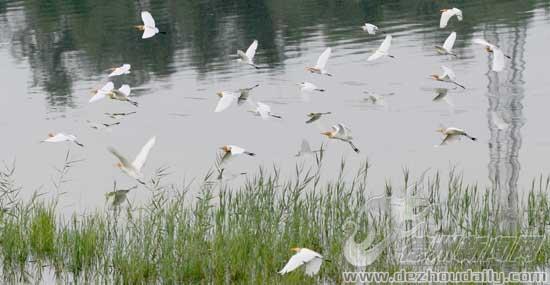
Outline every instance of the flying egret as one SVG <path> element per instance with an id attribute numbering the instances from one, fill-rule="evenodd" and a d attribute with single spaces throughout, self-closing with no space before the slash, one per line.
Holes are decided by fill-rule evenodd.
<path id="1" fill-rule="evenodd" d="M 310 113 L 307 114 L 307 115 L 310 119 L 305 122 L 308 124 L 314 122 L 320 119 L 323 115 L 328 115 L 332 113 L 330 112 L 315 112 L 317 113 L 312 112 Z"/>
<path id="2" fill-rule="evenodd" d="M 117 90 L 114 89 L 106 94 L 110 99 L 115 100 L 128 102 L 137 107 L 138 103 L 130 99 L 129 98 L 129 97 L 131 93 L 131 89 L 129 85 L 125 84 L 126 85 L 123 85 Z"/>
<path id="3" fill-rule="evenodd" d="M 445 145 L 451 142 L 452 141 L 458 140 L 463 136 L 468 138 L 472 140 L 472 141 L 476 141 L 477 139 L 476 138 L 469 135 L 463 130 L 458 128 L 450 127 L 448 128 L 439 128 L 435 131 L 442 133 L 445 136 L 440 145 Z"/>
<path id="4" fill-rule="evenodd" d="M 456 76 L 454 72 L 449 68 L 445 66 L 441 66 L 443 73 L 442 75 L 431 75 L 431 78 L 438 81 L 447 82 L 452 83 L 464 89 L 466 88 L 462 85 L 456 82 Z"/>
<path id="5" fill-rule="evenodd" d="M 461 10 L 457 8 L 454 8 L 450 9 L 444 9 L 440 10 L 441 14 L 440 23 L 440 28 L 445 28 L 450 18 L 456 15 L 457 19 L 460 21 L 464 20 L 463 19 L 463 15 Z"/>
<path id="6" fill-rule="evenodd" d="M 374 105 L 382 106 L 386 106 L 386 104 L 385 97 L 394 95 L 394 93 L 379 94 L 374 92 L 365 91 L 362 93 L 370 95 L 368 97 L 363 100 L 370 102 Z"/>
<path id="7" fill-rule="evenodd" d="M 331 131 L 327 131 L 320 134 L 322 134 L 326 136 L 330 139 L 335 139 L 343 141 L 348 143 L 356 153 L 360 152 L 358 148 L 354 145 L 352 141 L 351 130 L 342 124 L 340 123 L 331 127 Z"/>
<path id="8" fill-rule="evenodd" d="M 277 273 L 283 275 L 294 270 L 303 265 L 305 266 L 305 275 L 312 276 L 318 273 L 322 264 L 323 258 L 320 254 L 312 250 L 305 248 L 291 248 L 292 251 L 297 252 L 289 260 L 285 266 Z"/>
<path id="9" fill-rule="evenodd" d="M 93 95 L 89 102 L 90 103 L 98 101 L 106 97 L 106 95 L 114 89 L 114 85 L 113 82 L 108 82 L 101 88 L 97 90 L 96 90 L 92 93 Z"/>
<path id="10" fill-rule="evenodd" d="M 443 43 L 443 46 L 435 46 L 436 50 L 441 54 L 446 54 L 451 55 L 457 57 L 457 53 L 456 55 L 452 50 L 453 47 L 456 40 L 456 32 L 452 32 Z"/>
<path id="11" fill-rule="evenodd" d="M 310 145 L 308 141 L 304 139 L 303 138 L 299 152 L 294 156 L 298 157 L 306 155 L 313 154 L 314 154 L 322 151 L 322 149 L 318 150 L 312 150 Z"/>
<path id="12" fill-rule="evenodd" d="M 225 145 L 219 148 L 224 152 L 223 156 L 221 160 L 222 162 L 231 157 L 237 156 L 243 154 L 245 154 L 249 156 L 255 156 L 256 154 L 245 150 L 245 149 L 238 146 L 232 145 Z"/>
<path id="13" fill-rule="evenodd" d="M 257 106 L 255 110 L 249 110 L 257 116 L 259 116 L 263 119 L 266 120 L 272 117 L 280 119 L 282 119 L 282 117 L 271 113 L 271 108 L 269 105 L 259 102 L 257 102 Z"/>
<path id="14" fill-rule="evenodd" d="M 242 88 L 238 90 L 239 95 L 237 103 L 239 104 L 237 105 L 241 105 L 248 100 L 248 98 L 250 95 L 250 91 L 259 86 L 259 84 L 257 84 L 253 86 L 248 88 Z"/>
<path id="15" fill-rule="evenodd" d="M 254 40 L 251 45 L 250 45 L 246 51 L 246 53 L 241 50 L 237 50 L 237 54 L 239 57 L 238 62 L 242 62 L 241 63 L 250 65 L 257 69 L 261 68 L 256 65 L 255 65 L 253 60 L 258 46 L 258 41 Z"/>
<path id="16" fill-rule="evenodd" d="M 109 147 L 108 149 L 113 155 L 117 157 L 119 161 L 116 165 L 123 172 L 127 175 L 137 180 L 140 184 L 146 184 L 143 180 L 143 175 L 141 171 L 147 159 L 149 153 L 152 148 L 155 144 L 156 140 L 156 136 L 152 136 L 142 148 L 138 154 L 135 158 L 133 162 L 130 163 L 128 159 L 116 151 L 113 147 Z"/>
<path id="17" fill-rule="evenodd" d="M 511 57 L 507 55 L 504 54 L 500 48 L 494 45 L 487 42 L 486 40 L 482 39 L 472 39 L 473 43 L 485 46 L 486 51 L 493 54 L 492 69 L 493 71 L 498 72 L 503 70 L 504 68 L 505 62 L 504 57 L 511 59 Z"/>
<path id="18" fill-rule="evenodd" d="M 330 56 L 331 56 L 331 48 L 327 48 L 319 57 L 315 66 L 313 67 L 306 67 L 306 70 L 312 73 L 320 74 L 323 75 L 332 76 L 326 69 L 326 65 Z"/>
<path id="19" fill-rule="evenodd" d="M 228 91 L 222 91 L 217 93 L 216 93 L 220 98 L 214 112 L 221 112 L 225 110 L 230 107 L 234 100 L 238 98 L 237 93 Z"/>
<path id="20" fill-rule="evenodd" d="M 122 66 L 109 69 L 111 72 L 108 76 L 109 77 L 119 76 L 121 75 L 130 74 L 131 65 L 129 64 L 123 64 Z"/>
<path id="21" fill-rule="evenodd" d="M 369 23 L 365 23 L 361 28 L 365 31 L 370 35 L 375 35 L 376 33 L 379 29 L 378 27 L 374 25 Z"/>
<path id="22" fill-rule="evenodd" d="M 75 136 L 71 134 L 57 133 L 58 134 L 49 133 L 48 136 L 48 138 L 40 142 L 53 142 L 51 143 L 70 141 L 68 142 L 73 142 L 79 146 L 82 147 L 84 147 L 84 145 L 77 140 L 76 136 Z"/>
<path id="23" fill-rule="evenodd" d="M 143 25 L 139 25 L 135 26 L 139 31 L 143 31 L 142 39 L 145 39 L 150 38 L 154 36 L 161 31 L 157 28 L 156 27 L 155 21 L 151 14 L 147 11 L 142 11 L 141 14 L 142 22 L 143 20 Z"/>
<path id="24" fill-rule="evenodd" d="M 372 61 L 380 58 L 384 56 L 389 56 L 387 57 L 395 58 L 394 56 L 389 54 L 389 49 L 391 45 L 392 36 L 387 34 L 384 40 L 378 49 L 373 54 L 369 56 L 368 61 Z"/>
<path id="25" fill-rule="evenodd" d="M 318 88 L 317 86 L 312 83 L 308 82 L 301 82 L 301 83 L 296 84 L 300 86 L 300 90 L 303 92 L 312 92 L 314 91 L 323 92 L 326 90 Z"/>

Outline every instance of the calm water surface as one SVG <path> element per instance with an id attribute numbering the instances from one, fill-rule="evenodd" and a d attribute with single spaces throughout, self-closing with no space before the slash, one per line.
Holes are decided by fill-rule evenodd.
<path id="1" fill-rule="evenodd" d="M 0 159 L 7 162 L 16 161 L 18 181 L 28 194 L 37 189 L 48 190 L 69 148 L 73 159 L 84 159 L 70 171 L 62 205 L 76 210 L 102 204 L 115 179 L 122 186 L 135 184 L 112 165 L 117 161 L 105 148 L 112 145 L 132 158 L 150 136 L 157 135 L 157 141 L 145 169 L 147 174 L 162 166 L 170 166 L 170 181 L 178 183 L 204 174 L 214 163 L 218 146 L 234 143 L 256 153 L 258 157 L 237 159 L 229 168 L 235 172 L 253 172 L 260 166 L 279 165 L 290 173 L 296 163 L 312 164 L 312 158 L 294 158 L 303 137 L 315 147 L 326 141 L 319 132 L 341 121 L 353 130 L 356 144 L 362 151 L 360 155 L 354 154 L 346 143 L 329 142 L 325 163 L 325 175 L 333 177 L 343 156 L 352 168 L 368 158 L 372 166 L 371 181 L 373 192 L 380 192 L 386 180 L 399 180 L 402 167 L 410 167 L 416 175 L 428 167 L 446 172 L 452 164 L 464 171 L 467 180 L 498 187 L 506 199 L 512 199 L 524 190 L 534 176 L 550 171 L 546 158 L 550 156 L 550 134 L 547 130 L 549 97 L 547 72 L 550 20 L 549 1 L 289 1 L 115 1 L 8 1 L 0 1 L 0 129 L 4 135 Z M 282 115 L 284 119 L 264 121 L 247 112 L 248 106 L 233 107 L 221 113 L 213 113 L 218 99 L 215 92 L 248 87 L 260 83 L 252 93 L 252 99 L 270 104 L 274 113 Z M 106 100 L 89 105 L 90 92 L 107 81 L 107 69 L 124 63 L 132 64 L 132 74 L 114 79 L 115 85 L 130 84 L 140 106 Z M 385 58 L 371 63 L 365 60 L 380 44 L 384 35 L 369 36 L 359 28 L 367 20 L 394 36 L 391 50 L 396 59 Z M 512 58 L 501 73 L 488 72 L 491 58 L 481 47 L 471 44 L 477 36 L 499 45 Z M 478 138 L 478 142 L 462 141 L 445 147 L 433 148 L 442 138 L 434 130 L 441 125 L 463 128 Z M 169 33 L 143 41 L 132 26 L 140 23 L 140 10 L 150 10 L 160 29 Z M 428 80 L 429 74 L 440 73 L 440 65 L 452 67 L 466 91 Z M 73 132 L 86 147 L 39 143 L 48 132 Z M 255 38 L 260 44 L 254 61 L 264 68 L 257 70 L 236 63 L 236 49 L 246 49 Z M 327 46 L 334 50 L 327 67 L 334 77 L 307 74 L 304 68 L 313 64 Z M 109 123 L 115 121 L 105 116 L 104 112 L 128 112 L 138 110 L 136 114 L 120 120 L 121 124 L 108 132 L 90 129 L 86 121 Z M 440 45 L 452 30 L 458 33 L 455 49 L 458 59 L 437 55 L 433 45 Z M 464 21 L 451 20 L 446 29 L 438 29 L 439 9 L 457 6 L 463 10 Z M 295 84 L 302 81 L 309 81 L 328 91 L 321 94 L 302 95 Z M 317 125 L 305 125 L 306 112 L 333 112 Z M 374 106 L 365 100 L 365 91 L 386 95 L 384 106 Z M 432 102 L 437 87 L 449 87 L 447 100 Z"/>

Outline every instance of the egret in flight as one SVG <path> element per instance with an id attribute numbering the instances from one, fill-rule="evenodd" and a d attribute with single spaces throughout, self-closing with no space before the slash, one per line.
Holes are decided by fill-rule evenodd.
<path id="1" fill-rule="evenodd" d="M 138 103 L 130 99 L 129 98 L 131 91 L 131 90 L 130 86 L 125 84 L 121 86 L 118 90 L 114 89 L 108 93 L 106 94 L 110 99 L 115 100 L 128 102 L 137 107 Z"/>
<path id="2" fill-rule="evenodd" d="M 445 66 L 441 66 L 443 73 L 442 75 L 431 75 L 431 78 L 438 81 L 447 82 L 452 83 L 464 89 L 466 88 L 462 85 L 456 82 L 456 76 L 454 72 L 449 68 Z"/>
<path id="3" fill-rule="evenodd" d="M 259 86 L 259 84 L 257 84 L 253 86 L 248 88 L 242 88 L 238 90 L 239 95 L 237 103 L 239 104 L 237 105 L 241 105 L 248 100 L 248 98 L 250 95 L 250 91 Z"/>
<path id="4" fill-rule="evenodd" d="M 462 21 L 463 19 L 463 15 L 461 10 L 457 8 L 454 8 L 450 9 L 444 9 L 440 10 L 441 14 L 440 23 L 440 28 L 444 28 L 446 27 L 449 20 L 451 18 L 454 16 L 456 16 L 459 21 Z"/>
<path id="5" fill-rule="evenodd" d="M 319 272 L 323 260 L 323 256 L 316 252 L 312 250 L 305 248 L 291 248 L 292 251 L 296 252 L 289 260 L 285 266 L 278 273 L 282 275 L 293 271 L 304 264 L 305 270 L 305 274 L 309 276 L 313 276 Z"/>
<path id="6" fill-rule="evenodd" d="M 443 43 L 443 46 L 435 46 L 436 50 L 441 54 L 446 54 L 451 55 L 457 57 L 457 56 L 452 50 L 453 47 L 456 39 L 456 32 L 452 32 Z"/>
<path id="7" fill-rule="evenodd" d="M 117 157 L 119 161 L 116 165 L 122 172 L 131 177 L 137 180 L 140 184 L 146 184 L 143 180 L 143 175 L 141 171 L 146 161 L 150 151 L 155 144 L 157 138 L 152 136 L 142 148 L 138 154 L 135 158 L 133 162 L 131 162 L 125 157 L 119 153 L 115 148 L 109 147 L 108 149 L 113 155 Z"/>
<path id="8" fill-rule="evenodd" d="M 272 117 L 280 119 L 282 119 L 282 117 L 271 113 L 271 108 L 269 105 L 259 102 L 258 102 L 255 110 L 253 110 L 249 111 L 253 113 L 257 116 L 259 116 L 263 119 L 266 120 Z"/>
<path id="9" fill-rule="evenodd" d="M 261 68 L 256 65 L 255 65 L 253 60 L 258 46 L 258 41 L 254 40 L 251 45 L 250 45 L 246 51 L 246 53 L 241 50 L 237 50 L 237 54 L 239 57 L 238 62 L 242 62 L 241 63 L 250 65 L 257 69 Z"/>
<path id="10" fill-rule="evenodd" d="M 504 57 L 511 59 L 511 57 L 507 55 L 504 54 L 501 49 L 494 45 L 487 42 L 486 40 L 482 39 L 473 39 L 473 43 L 485 46 L 486 51 L 492 54 L 493 55 L 492 64 L 492 70 L 496 72 L 502 71 L 504 68 L 505 62 Z"/>
<path id="11" fill-rule="evenodd" d="M 391 45 L 392 36 L 391 35 L 387 35 L 382 43 L 378 49 L 373 54 L 369 56 L 368 61 L 372 61 L 380 58 L 384 56 L 389 56 L 387 57 L 395 58 L 394 56 L 389 54 L 389 49 Z"/>
<path id="12" fill-rule="evenodd" d="M 360 152 L 358 148 L 354 145 L 352 141 L 351 130 L 342 124 L 339 123 L 339 124 L 332 126 L 330 131 L 327 131 L 320 134 L 322 134 L 326 136 L 330 139 L 335 139 L 346 142 L 350 145 L 355 152 L 358 153 Z"/>
<path id="13" fill-rule="evenodd" d="M 361 28 L 365 31 L 370 35 L 375 35 L 376 33 L 379 29 L 378 27 L 374 25 L 369 23 L 365 23 Z"/>
<path id="14" fill-rule="evenodd" d="M 57 133 L 58 134 L 49 133 L 48 136 L 49 137 L 41 142 L 53 142 L 51 143 L 70 141 L 68 142 L 73 142 L 77 145 L 81 147 L 84 147 L 84 145 L 77 140 L 76 136 L 75 136 L 71 134 Z"/>
<path id="15" fill-rule="evenodd" d="M 101 99 L 105 98 L 107 94 L 111 92 L 114 88 L 114 86 L 113 82 L 108 82 L 101 88 L 97 90 L 96 90 L 92 93 L 93 95 L 89 102 L 90 103 L 101 100 Z"/>
<path id="16" fill-rule="evenodd" d="M 326 65 L 330 56 L 331 56 L 331 48 L 327 48 L 319 57 L 315 66 L 313 67 L 306 67 L 306 70 L 312 73 L 320 74 L 323 75 L 332 76 L 326 69 Z"/>
<path id="17" fill-rule="evenodd" d="M 116 207 L 120 206 L 123 202 L 127 201 L 127 194 L 132 190 L 137 188 L 137 186 L 134 186 L 128 189 L 120 189 L 109 192 L 105 194 L 107 202 L 110 202 L 111 206 L 116 208 Z"/>
<path id="18" fill-rule="evenodd" d="M 232 145 L 225 145 L 219 148 L 224 152 L 221 160 L 222 162 L 232 157 L 234 157 L 243 154 L 250 156 L 255 156 L 256 154 L 245 150 L 245 149 L 238 146 Z"/>
<path id="19" fill-rule="evenodd" d="M 303 92 L 312 92 L 314 91 L 323 92 L 326 90 L 318 88 L 317 86 L 312 83 L 308 82 L 302 82 L 297 84 L 300 86 L 300 90 Z"/>
<path id="20" fill-rule="evenodd" d="M 147 11 L 143 11 L 142 13 L 141 11 L 141 16 L 143 23 L 143 25 L 139 25 L 135 26 L 139 31 L 143 31 L 142 39 L 145 39 L 150 38 L 154 36 L 161 31 L 157 28 L 156 27 L 155 21 L 151 14 Z"/>
<path id="21" fill-rule="evenodd" d="M 234 100 L 237 99 L 237 94 L 233 92 L 227 91 L 222 91 L 217 93 L 217 94 L 220 98 L 214 112 L 221 112 L 225 110 L 230 107 Z"/>
<path id="22" fill-rule="evenodd" d="M 322 116 L 331 114 L 331 112 L 315 112 L 317 113 L 312 112 L 310 113 L 307 114 L 307 115 L 310 119 L 305 122 L 308 124 L 314 122 L 320 119 Z"/>
<path id="23" fill-rule="evenodd" d="M 111 72 L 108 76 L 109 77 L 119 76 L 121 75 L 130 74 L 131 65 L 129 64 L 123 64 L 122 66 L 109 69 Z"/>
<path id="24" fill-rule="evenodd" d="M 453 141 L 459 140 L 463 136 L 468 138 L 472 140 L 472 141 L 476 141 L 477 139 L 476 138 L 469 135 L 463 130 L 458 128 L 450 127 L 448 128 L 439 128 L 435 131 L 442 133 L 445 136 L 440 145 L 445 145 Z"/>

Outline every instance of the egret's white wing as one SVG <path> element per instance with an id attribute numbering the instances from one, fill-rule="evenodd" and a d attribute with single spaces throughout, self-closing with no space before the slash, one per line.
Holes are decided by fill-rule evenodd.
<path id="1" fill-rule="evenodd" d="M 368 34 L 372 34 L 372 35 L 376 34 L 376 30 L 377 32 L 379 28 L 376 26 L 372 24 L 366 23 L 365 23 L 363 27 L 364 30 L 367 31 Z"/>
<path id="2" fill-rule="evenodd" d="M 496 72 L 502 71 L 504 69 L 505 59 L 504 53 L 498 48 L 493 48 L 493 55 L 492 70 Z"/>
<path id="3" fill-rule="evenodd" d="M 285 274 L 294 270 L 302 265 L 302 264 L 307 263 L 311 261 L 315 258 L 319 256 L 318 255 L 312 251 L 305 251 L 305 249 L 302 249 L 297 253 L 292 256 L 282 270 L 279 271 L 280 274 Z"/>
<path id="4" fill-rule="evenodd" d="M 127 159 L 119 153 L 114 148 L 110 147 L 107 149 L 115 156 L 116 156 L 122 165 L 127 168 L 131 167 L 131 165 Z"/>
<path id="5" fill-rule="evenodd" d="M 90 98 L 89 103 L 95 102 L 100 100 L 106 97 L 106 92 L 104 92 L 98 91 L 95 95 Z"/>
<path id="6" fill-rule="evenodd" d="M 118 90 L 126 96 L 129 96 L 131 93 L 131 89 L 129 85 L 125 84 L 126 85 L 122 85 Z"/>
<path id="7" fill-rule="evenodd" d="M 109 82 L 105 84 L 102 88 L 97 91 L 99 92 L 103 92 L 107 93 L 112 91 L 114 89 L 114 85 L 113 82 Z"/>
<path id="8" fill-rule="evenodd" d="M 123 64 L 122 66 L 114 69 L 113 72 L 108 75 L 108 77 L 118 76 L 121 75 L 125 74 L 130 73 L 131 65 L 129 64 Z"/>
<path id="9" fill-rule="evenodd" d="M 236 155 L 241 154 L 245 152 L 245 149 L 242 148 L 234 145 L 229 145 L 230 150 L 232 155 Z"/>
<path id="10" fill-rule="evenodd" d="M 345 125 L 341 124 L 337 124 L 336 126 L 337 132 L 335 136 L 338 137 L 344 138 L 350 136 L 351 132 Z"/>
<path id="11" fill-rule="evenodd" d="M 376 52 L 368 57 L 367 61 L 372 61 L 380 58 L 384 56 L 385 54 L 377 50 Z"/>
<path id="12" fill-rule="evenodd" d="M 249 60 L 252 61 L 255 55 L 258 45 L 258 41 L 256 40 L 254 40 L 250 46 L 248 48 L 245 53 Z"/>
<path id="13" fill-rule="evenodd" d="M 391 45 L 392 36 L 391 35 L 387 35 L 381 45 L 378 50 L 379 51 L 383 53 L 388 53 L 389 49 Z"/>
<path id="14" fill-rule="evenodd" d="M 454 81 L 456 78 L 456 76 L 454 72 L 449 68 L 445 66 L 441 66 L 441 67 L 443 71 L 443 75 L 441 77 L 443 78 L 448 77 L 449 79 Z"/>
<path id="15" fill-rule="evenodd" d="M 148 141 L 142 148 L 136 157 L 132 164 L 132 165 L 136 170 L 140 171 L 147 159 L 147 157 L 151 149 L 154 145 L 156 141 L 156 137 L 151 137 Z"/>
<path id="16" fill-rule="evenodd" d="M 454 15 L 456 15 L 458 20 L 461 21 L 463 20 L 463 17 L 462 10 L 461 10 L 457 8 L 453 8 L 452 10 L 453 10 Z"/>
<path id="17" fill-rule="evenodd" d="M 455 13 L 452 8 L 447 10 L 441 13 L 440 24 L 440 28 L 444 28 L 446 27 L 448 22 L 451 17 L 455 15 Z"/>
<path id="18" fill-rule="evenodd" d="M 322 264 L 322 259 L 320 258 L 315 258 L 310 261 L 311 262 L 306 263 L 305 268 L 305 274 L 309 276 L 312 276 L 318 273 Z"/>
<path id="19" fill-rule="evenodd" d="M 316 64 L 315 68 L 320 69 L 325 69 L 325 67 L 331 54 L 331 48 L 327 48 L 319 57 Z"/>
<path id="20" fill-rule="evenodd" d="M 146 26 L 143 33 L 142 38 L 143 39 L 145 39 L 153 37 L 158 31 L 158 29 L 154 28 L 150 28 Z"/>
<path id="21" fill-rule="evenodd" d="M 155 21 L 152 16 L 148 11 L 145 11 L 141 12 L 141 17 L 143 22 L 145 26 L 153 28 L 156 27 Z"/>
<path id="22" fill-rule="evenodd" d="M 231 93 L 227 92 L 222 92 L 222 96 L 218 102 L 217 106 L 216 107 L 215 112 L 221 112 L 225 110 L 231 105 L 235 98 L 235 95 Z"/>
<path id="23" fill-rule="evenodd" d="M 271 110 L 270 106 L 266 104 L 260 102 L 256 103 L 258 104 L 257 110 L 262 118 L 263 119 L 269 119 L 270 114 Z"/>
<path id="24" fill-rule="evenodd" d="M 451 51 L 454 45 L 456 38 L 456 32 L 452 32 L 447 38 L 444 43 L 443 46 L 444 49 L 448 51 Z"/>

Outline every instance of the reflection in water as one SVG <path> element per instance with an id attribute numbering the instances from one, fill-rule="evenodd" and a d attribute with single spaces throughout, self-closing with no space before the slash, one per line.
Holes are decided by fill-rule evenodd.
<path id="1" fill-rule="evenodd" d="M 525 122 L 522 112 L 523 107 L 521 102 L 524 97 L 523 88 L 523 73 L 525 69 L 524 52 L 526 41 L 526 30 L 525 25 L 517 25 L 507 33 L 497 33 L 494 29 L 486 33 L 487 39 L 499 46 L 503 43 L 510 43 L 501 47 L 504 53 L 511 56 L 512 60 L 507 60 L 507 68 L 500 73 L 488 72 L 488 99 L 489 103 L 488 114 L 490 133 L 489 149 L 490 153 L 489 172 L 489 178 L 494 188 L 500 195 L 499 204 L 504 216 L 502 220 L 507 224 L 501 225 L 506 228 L 514 228 L 518 222 L 518 181 L 520 170 L 519 155 L 522 139 L 520 131 Z"/>

